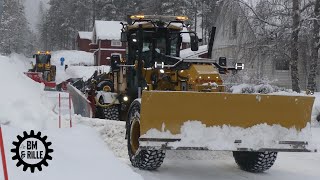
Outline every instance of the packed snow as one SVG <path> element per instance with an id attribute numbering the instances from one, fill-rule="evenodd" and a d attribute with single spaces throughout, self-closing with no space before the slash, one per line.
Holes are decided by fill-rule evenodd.
<path id="1" fill-rule="evenodd" d="M 270 179 L 279 180 L 298 180 L 302 179 L 307 180 L 319 179 L 320 175 L 317 167 L 320 165 L 320 153 L 279 153 L 275 165 L 269 170 L 264 173 L 255 174 L 242 171 L 236 164 L 232 156 L 232 152 L 226 151 L 195 151 L 171 150 L 166 152 L 166 157 L 161 167 L 155 171 L 140 170 L 132 167 L 134 171 L 141 175 L 145 180 L 160 180 L 164 179 L 169 180 L 180 180 L 195 179 L 212 180 L 212 178 L 225 180 L 252 179 L 259 179 L 266 180 Z M 76 121 L 81 124 L 89 125 L 97 130 L 106 143 L 121 160 L 131 166 L 127 153 L 127 142 L 124 138 L 125 134 L 125 122 L 107 120 L 84 118 L 77 116 Z M 312 128 L 312 137 L 320 143 L 320 128 Z"/>
<path id="2" fill-rule="evenodd" d="M 5 152 L 8 152 L 6 157 L 8 169 L 9 179 L 16 180 L 58 180 L 56 179 L 65 180 L 86 180 L 90 179 L 99 180 L 103 180 L 107 178 L 116 179 L 126 179 L 141 180 L 143 178 L 132 170 L 129 166 L 119 161 L 104 143 L 95 130 L 86 126 L 79 125 L 74 128 L 54 129 L 41 131 L 42 135 L 45 135 L 49 138 L 46 140 L 52 143 L 50 147 L 55 151 L 49 154 L 54 158 L 48 161 L 48 167 L 42 166 L 43 170 L 40 172 L 36 170 L 36 172 L 31 174 L 30 169 L 25 172 L 22 170 L 22 166 L 16 167 L 17 161 L 11 160 L 12 154 L 10 151 L 13 141 L 17 141 L 17 135 L 23 135 L 22 130 L 21 130 L 7 126 L 2 127 L 4 139 Z M 0 173 L 1 179 L 3 177 Z"/>
<path id="3" fill-rule="evenodd" d="M 246 129 L 238 127 L 232 127 L 227 125 L 211 127 L 207 127 L 199 121 L 186 121 L 181 127 L 181 134 L 174 135 L 168 130 L 164 131 L 160 131 L 156 129 L 151 129 L 145 134 L 141 136 L 144 138 L 159 138 L 174 139 L 178 138 L 182 141 L 172 142 L 167 145 L 174 148 L 183 147 L 205 147 L 211 150 L 235 150 L 238 148 L 247 148 L 257 150 L 264 148 L 285 148 L 287 145 L 281 145 L 277 142 L 282 141 L 306 141 L 310 142 L 311 139 L 310 124 L 309 124 L 303 129 L 299 132 L 294 128 L 287 129 L 279 125 L 275 125 L 271 126 L 266 124 L 262 124 L 251 127 Z M 235 141 L 237 140 L 241 140 L 241 144 L 236 144 Z M 260 139 L 262 141 L 256 141 Z"/>
<path id="4" fill-rule="evenodd" d="M 0 102 L 1 111 L 0 116 L 0 123 L 16 127 L 30 129 L 43 129 L 48 127 L 53 117 L 53 113 L 47 108 L 47 104 L 43 101 L 42 97 L 44 86 L 43 84 L 37 83 L 32 80 L 22 73 L 22 72 L 26 70 L 26 65 L 21 56 L 15 55 L 9 57 L 0 56 L 0 83 L 2 86 L 0 96 L 1 101 Z"/>

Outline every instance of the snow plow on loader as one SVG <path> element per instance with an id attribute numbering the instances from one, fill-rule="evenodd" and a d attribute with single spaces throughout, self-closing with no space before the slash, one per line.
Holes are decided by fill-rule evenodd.
<path id="1" fill-rule="evenodd" d="M 87 96 L 94 108 L 102 108 L 105 112 L 118 111 L 120 120 L 126 120 L 126 135 L 129 157 L 133 166 L 141 169 L 152 170 L 160 167 L 165 157 L 166 150 L 217 150 L 232 151 L 236 162 L 241 169 L 252 172 L 263 172 L 272 166 L 277 156 L 277 152 L 308 152 L 315 151 L 308 143 L 311 131 L 310 126 L 311 113 L 314 97 L 308 96 L 299 96 L 256 94 L 236 94 L 226 93 L 220 74 L 241 70 L 245 66 L 240 62 L 231 67 L 227 66 L 226 58 L 219 58 L 219 60 L 197 58 L 193 59 L 186 59 L 180 58 L 180 48 L 182 40 L 182 34 L 190 34 L 191 51 L 197 51 L 199 40 L 195 32 L 182 30 L 188 17 L 133 15 L 128 17 L 128 23 L 123 25 L 121 36 L 122 43 L 127 43 L 126 60 L 111 56 L 111 71 L 103 78 L 94 78 L 90 80 L 93 91 L 88 90 Z M 212 41 L 215 33 L 213 28 Z"/>
<path id="2" fill-rule="evenodd" d="M 45 89 L 49 90 L 57 88 L 56 87 L 55 79 L 56 75 L 56 66 L 51 64 L 51 55 L 49 51 L 38 51 L 37 53 L 33 55 L 33 58 L 35 58 L 36 62 L 31 69 L 28 70 L 30 71 L 23 73 L 25 74 L 32 79 L 37 82 L 46 84 L 45 85 Z"/>

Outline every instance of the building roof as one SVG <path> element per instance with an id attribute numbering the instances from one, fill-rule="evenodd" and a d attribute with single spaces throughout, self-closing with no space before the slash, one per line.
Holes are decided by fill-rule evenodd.
<path id="1" fill-rule="evenodd" d="M 120 21 L 106 21 L 96 20 L 95 23 L 94 32 L 95 30 L 96 39 L 103 40 L 120 40 L 121 38 L 121 32 L 122 26 L 120 23 Z"/>
<path id="2" fill-rule="evenodd" d="M 78 32 L 80 39 L 84 39 L 91 40 L 92 38 L 92 32 L 80 31 Z"/>

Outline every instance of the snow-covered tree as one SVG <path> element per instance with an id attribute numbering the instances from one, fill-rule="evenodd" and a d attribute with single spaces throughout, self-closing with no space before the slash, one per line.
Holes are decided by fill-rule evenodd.
<path id="1" fill-rule="evenodd" d="M 316 87 L 316 75 L 318 66 L 319 58 L 319 54 L 318 56 L 320 45 L 320 37 L 319 33 L 320 27 L 319 23 L 320 13 L 320 0 L 315 0 L 314 10 L 312 14 L 313 27 L 311 28 L 312 33 L 311 40 L 311 57 L 310 70 L 308 78 L 308 89 L 313 92 L 317 90 Z"/>
<path id="2" fill-rule="evenodd" d="M 17 0 L 5 0 L 3 6 L 3 12 L 1 16 L 0 23 L 0 52 L 3 53 L 8 54 L 14 52 L 21 53 L 25 53 L 26 48 L 28 44 L 28 37 L 30 37 L 31 33 L 31 32 L 28 26 L 24 11 L 24 6 Z"/>

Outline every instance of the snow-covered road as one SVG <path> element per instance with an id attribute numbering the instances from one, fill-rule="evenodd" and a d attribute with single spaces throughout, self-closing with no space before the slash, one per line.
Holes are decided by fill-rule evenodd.
<path id="1" fill-rule="evenodd" d="M 223 159 L 201 160 L 172 160 L 166 159 L 163 165 L 156 171 L 150 172 L 134 169 L 134 171 L 138 173 L 148 180 L 159 180 L 163 179 L 170 180 L 191 180 L 195 179 L 210 180 L 214 179 L 225 180 L 243 180 L 248 179 L 271 180 L 269 179 L 278 180 L 315 180 L 320 178 L 320 173 L 319 169 L 320 161 L 320 154 L 308 153 L 279 153 L 278 158 L 274 166 L 267 172 L 257 174 L 245 172 L 239 169 L 235 163 L 231 155 L 227 156 L 223 156 Z"/>
<path id="2" fill-rule="evenodd" d="M 268 171 L 257 174 L 245 172 L 239 169 L 234 160 L 231 152 L 223 152 L 189 151 L 168 151 L 164 162 L 160 168 L 155 171 L 150 171 L 140 170 L 131 166 L 127 153 L 125 135 L 125 123 L 123 122 L 96 119 L 82 118 L 78 116 L 76 118 L 78 123 L 83 124 L 90 125 L 98 131 L 106 143 L 121 160 L 129 165 L 136 172 L 147 180 L 160 180 L 164 179 L 169 180 L 191 180 L 198 179 L 209 180 L 216 179 L 223 180 L 254 179 L 265 180 L 269 179 L 278 180 L 314 180 L 320 178 L 320 173 L 319 169 L 320 165 L 320 152 L 314 153 L 279 153 L 275 165 Z M 320 142 L 320 128 L 313 128 L 313 139 Z"/>

